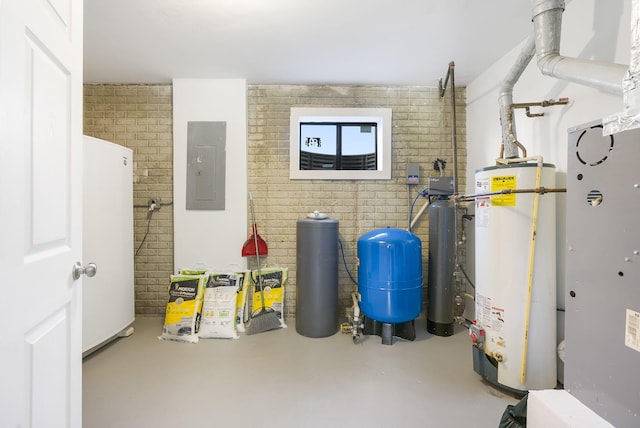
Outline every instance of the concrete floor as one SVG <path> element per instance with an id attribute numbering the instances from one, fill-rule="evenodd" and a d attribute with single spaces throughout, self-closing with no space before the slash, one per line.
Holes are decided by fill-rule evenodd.
<path id="1" fill-rule="evenodd" d="M 471 348 L 466 329 L 459 326 L 455 335 L 445 338 L 426 333 L 425 319 L 416 319 L 417 339 L 412 342 L 394 338 L 394 345 L 382 345 L 380 336 L 367 336 L 358 344 L 353 344 L 350 336 L 339 333 L 327 338 L 307 338 L 296 333 L 294 320 L 288 320 L 289 328 L 266 332 L 237 339 L 201 339 L 197 345 L 158 340 L 164 320 L 158 318 L 139 318 L 134 322 L 135 332 L 131 337 L 119 339 L 84 359 L 83 367 L 83 424 L 84 428 L 115 427 L 257 427 L 409 427 L 497 427 L 506 405 L 518 402 L 517 398 L 484 382 L 473 370 Z"/>

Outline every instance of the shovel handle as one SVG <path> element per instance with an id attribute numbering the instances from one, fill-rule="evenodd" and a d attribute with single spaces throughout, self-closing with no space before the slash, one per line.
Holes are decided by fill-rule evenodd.
<path id="1" fill-rule="evenodd" d="M 256 258 L 258 275 L 258 281 L 260 288 L 260 293 L 262 312 L 266 309 L 262 276 L 260 262 L 258 241 L 257 228 L 255 221 L 255 217 L 254 210 L 252 193 L 249 192 L 250 205 L 253 229 L 253 234 L 256 254 Z"/>

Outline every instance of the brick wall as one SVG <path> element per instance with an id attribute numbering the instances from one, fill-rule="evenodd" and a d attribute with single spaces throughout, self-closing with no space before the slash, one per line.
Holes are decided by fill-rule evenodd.
<path id="1" fill-rule="evenodd" d="M 295 316 L 296 268 L 296 222 L 311 211 L 321 210 L 340 222 L 339 229 L 348 268 L 356 277 L 356 245 L 358 236 L 375 228 L 389 226 L 403 229 L 407 227 L 409 206 L 417 191 L 426 186 L 426 176 L 435 174 L 431 167 L 437 157 L 447 160 L 447 173 L 451 174 L 452 111 L 450 93 L 440 99 L 438 89 L 423 87 L 307 86 L 252 85 L 248 87 L 248 186 L 254 197 L 256 218 L 260 235 L 269 243 L 269 255 L 262 260 L 264 266 L 289 267 L 289 282 L 286 291 L 286 316 Z M 290 107 L 391 107 L 393 111 L 393 160 L 391 180 L 357 181 L 289 180 L 289 117 Z M 172 125 L 171 85 L 85 85 L 85 134 L 108 140 L 132 148 L 134 152 L 134 202 L 140 207 L 135 209 L 135 247 L 139 246 L 147 230 L 147 200 L 153 196 L 165 201 L 172 201 Z M 166 303 L 166 287 L 173 268 L 172 211 L 169 207 L 153 214 L 149 227 L 149 233 L 136 258 L 136 315 L 163 315 Z M 459 189 L 464 189 L 466 165 L 465 90 L 457 87 L 456 94 Z M 357 287 L 351 282 L 340 257 L 339 276 L 340 316 L 351 301 L 350 294 Z M 426 284 L 428 237 L 428 223 L 426 214 L 413 230 L 423 241 L 424 260 L 423 273 Z M 406 163 L 419 163 L 421 168 L 421 184 L 410 190 L 405 183 Z M 426 201 L 421 198 L 414 212 Z M 254 268 L 255 262 L 249 259 L 249 267 Z M 234 191 L 231 182 L 227 191 Z M 247 224 L 247 237 L 251 228 Z"/>
<path id="2" fill-rule="evenodd" d="M 172 87 L 168 85 L 84 85 L 84 134 L 130 147 L 133 151 L 134 169 L 134 248 L 131 253 L 138 251 L 135 257 L 135 310 L 137 315 L 164 315 L 167 297 L 168 279 L 173 270 L 173 212 L 170 205 L 173 193 L 172 180 L 173 173 L 172 146 Z M 148 203 L 149 198 L 158 198 L 166 205 L 149 218 Z"/>
<path id="3" fill-rule="evenodd" d="M 426 185 L 426 176 L 436 174 L 431 168 L 437 157 L 448 161 L 448 173 L 452 174 L 451 164 L 452 114 L 450 92 L 441 100 L 437 89 L 422 87 L 305 86 L 257 86 L 248 87 L 248 188 L 253 192 L 258 226 L 261 235 L 269 245 L 269 254 L 262 263 L 289 268 L 289 285 L 286 290 L 286 315 L 295 315 L 296 283 L 296 222 L 314 210 L 319 210 L 338 220 L 347 265 L 353 276 L 357 275 L 356 247 L 358 236 L 375 228 L 388 226 L 407 229 L 409 206 L 418 191 Z M 289 116 L 291 107 L 392 107 L 393 160 L 391 180 L 357 181 L 289 180 Z M 465 189 L 466 152 L 465 115 L 465 91 L 461 87 L 456 92 L 459 189 Z M 340 257 L 339 276 L 339 314 L 343 316 L 346 307 L 351 305 L 351 293 L 357 288 L 350 279 Z M 424 262 L 423 275 L 426 284 L 428 240 L 428 225 L 426 214 L 413 230 L 423 239 Z M 410 190 L 406 184 L 406 163 L 419 163 L 421 168 L 421 184 Z M 416 205 L 415 213 L 426 200 L 422 198 Z"/>

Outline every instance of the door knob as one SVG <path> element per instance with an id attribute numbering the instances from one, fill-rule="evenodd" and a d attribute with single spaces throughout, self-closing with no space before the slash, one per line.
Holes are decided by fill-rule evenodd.
<path id="1" fill-rule="evenodd" d="M 72 269 L 73 279 L 78 280 L 83 274 L 89 277 L 94 277 L 97 272 L 97 265 L 94 263 L 90 263 L 83 267 L 80 262 L 76 262 Z"/>

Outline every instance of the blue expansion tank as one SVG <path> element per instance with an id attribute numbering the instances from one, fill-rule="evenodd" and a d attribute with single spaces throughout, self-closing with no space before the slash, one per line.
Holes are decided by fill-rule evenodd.
<path id="1" fill-rule="evenodd" d="M 422 304 L 422 242 L 416 235 L 404 230 L 391 228 L 384 228 L 371 231 L 358 238 L 357 251 L 359 261 L 358 272 L 358 290 L 361 296 L 360 309 L 368 318 L 384 323 L 403 323 L 417 318 L 421 312 Z"/>

